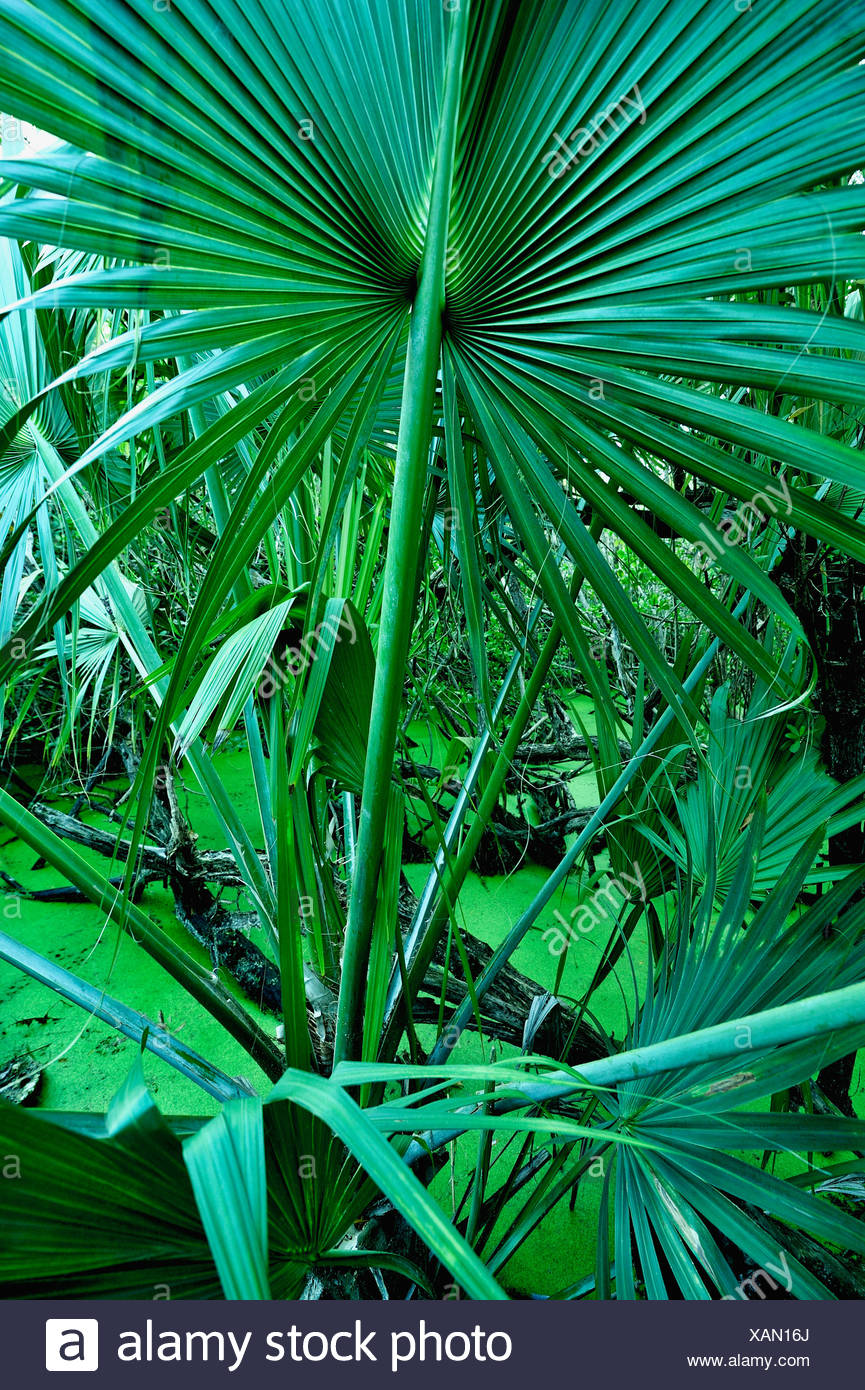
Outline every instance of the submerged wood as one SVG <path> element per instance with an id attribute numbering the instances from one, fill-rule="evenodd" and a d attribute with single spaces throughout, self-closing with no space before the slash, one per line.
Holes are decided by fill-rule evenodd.
<path id="1" fill-rule="evenodd" d="M 162 881 L 172 890 L 177 918 L 208 953 L 215 968 L 224 970 L 237 982 L 244 994 L 268 1013 L 281 1014 L 280 978 L 277 968 L 248 933 L 258 928 L 256 913 L 229 910 L 220 903 L 209 885 L 238 887 L 242 884 L 230 853 L 201 851 L 174 798 L 170 797 L 169 844 L 147 843 L 139 852 L 138 890 L 147 881 Z M 484 997 L 480 1013 L 484 1034 L 520 1046 L 532 1001 L 546 992 L 541 985 L 507 964 Z M 535 1034 L 531 1050 L 565 1061 L 585 1061 L 608 1054 L 602 1037 L 560 1000 Z M 415 1010 L 416 1023 L 436 1023 L 443 986 L 448 1013 L 466 997 L 467 987 L 458 953 L 452 950 L 445 984 L 445 947 L 440 946 L 428 971 Z M 337 991 L 305 965 L 308 1018 L 317 1064 L 322 1071 L 330 1070 Z M 30 810 L 60 836 L 122 863 L 128 855 L 129 843 L 53 807 L 34 802 Z M 490 947 L 466 931 L 461 935 L 473 977 L 478 977 L 493 953 Z M 401 930 L 407 930 L 413 910 L 413 895 L 404 881 L 399 910 Z M 76 889 L 49 890 L 45 893 L 76 894 Z M 474 1018 L 468 1026 L 478 1027 Z"/>

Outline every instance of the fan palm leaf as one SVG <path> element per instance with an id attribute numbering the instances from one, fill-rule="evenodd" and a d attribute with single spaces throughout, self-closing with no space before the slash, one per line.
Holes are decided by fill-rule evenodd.
<path id="1" fill-rule="evenodd" d="M 196 646 L 257 540 L 346 413 L 368 434 L 397 355 L 405 371 L 359 849 L 346 944 L 338 1055 L 355 1053 L 414 587 L 423 492 L 440 371 L 444 364 L 451 454 L 462 426 L 479 432 L 520 539 L 570 646 L 594 689 L 587 637 L 550 548 L 553 529 L 687 730 L 696 712 L 574 505 L 580 497 L 650 565 L 688 607 L 788 698 L 797 693 L 704 581 L 649 528 L 633 497 L 692 545 L 705 545 L 706 515 L 667 479 L 671 465 L 759 510 L 774 485 L 785 497 L 782 521 L 865 559 L 862 526 L 808 490 L 814 476 L 856 488 L 862 465 L 853 449 L 787 418 L 802 396 L 860 408 L 864 390 L 856 356 L 865 342 L 861 324 L 760 302 L 762 291 L 862 275 L 865 189 L 846 182 L 859 156 L 861 18 L 841 0 L 769 0 L 758 9 L 670 0 L 648 10 L 628 0 L 439 3 L 435 0 L 229 6 L 182 0 L 161 11 L 139 0 L 2 0 L 0 37 L 10 56 L 0 80 L 0 102 L 83 150 L 8 162 L 3 175 L 35 191 L 0 209 L 0 231 L 140 263 L 70 278 L 33 302 L 138 306 L 183 314 L 144 327 L 145 351 L 193 349 L 193 363 L 108 428 L 84 460 L 235 384 L 253 388 L 145 489 L 25 628 L 43 632 L 149 518 L 267 415 L 281 413 L 237 501 L 238 527 L 218 545 L 172 678 L 171 705 L 190 678 Z M 716 565 L 798 629 L 797 622 L 756 561 L 709 529 Z M 761 407 L 757 386 L 780 399 L 778 414 Z M 465 592 L 478 630 L 476 584 Z"/>

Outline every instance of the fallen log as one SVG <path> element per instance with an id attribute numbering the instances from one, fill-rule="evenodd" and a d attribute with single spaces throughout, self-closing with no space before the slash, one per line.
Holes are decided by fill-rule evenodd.
<path id="1" fill-rule="evenodd" d="M 112 833 L 84 823 L 75 816 L 39 802 L 34 802 L 29 809 L 36 817 L 57 834 L 104 856 L 123 862 L 127 860 L 130 848 L 129 840 L 120 840 Z M 199 863 L 206 880 L 227 887 L 243 887 L 243 880 L 229 851 L 196 851 Z M 167 881 L 171 870 L 168 852 L 164 846 L 145 842 L 138 850 L 137 872 L 152 880 Z"/>
<path id="2" fill-rule="evenodd" d="M 173 893 L 177 918 L 208 953 L 215 968 L 222 968 L 235 979 L 244 994 L 266 1011 L 279 1016 L 282 1007 L 280 974 L 274 964 L 248 934 L 258 926 L 256 914 L 226 910 L 209 889 L 213 881 L 238 881 L 237 868 L 226 869 L 230 854 L 201 852 L 173 797 L 170 814 L 172 834 L 169 846 L 148 844 L 142 848 L 142 873 L 167 882 Z M 507 964 L 484 997 L 480 1024 L 488 1035 L 520 1046 L 532 1001 L 545 992 L 541 985 Z M 602 1038 L 585 1022 L 576 1023 L 574 1012 L 559 1000 L 536 1034 L 533 1049 L 558 1059 L 567 1046 L 567 1061 L 584 1061 L 608 1053 Z M 330 1070 L 337 993 L 306 964 L 305 979 L 310 1035 L 318 1066 L 323 1071 Z M 445 979 L 444 946 L 440 946 L 425 978 L 416 1011 L 417 1022 L 436 1022 L 443 987 L 448 1005 L 457 1006 L 468 992 L 459 956 L 453 950 Z M 30 809 L 58 834 L 114 859 L 128 854 L 129 842 L 117 842 L 114 836 L 38 802 Z M 492 955 L 492 948 L 465 931 L 462 938 L 473 978 L 479 975 Z M 400 926 L 405 933 L 413 912 L 414 898 L 405 882 L 400 897 Z"/>
<path id="3" fill-rule="evenodd" d="M 513 761 L 524 765 L 574 761 L 587 762 L 592 760 L 592 749 L 596 755 L 600 749 L 597 737 L 593 736 L 588 739 L 578 735 L 551 742 L 537 742 L 529 740 L 519 744 L 514 755 Z M 631 755 L 631 748 L 625 740 L 617 740 L 618 752 L 623 759 L 628 759 Z"/>

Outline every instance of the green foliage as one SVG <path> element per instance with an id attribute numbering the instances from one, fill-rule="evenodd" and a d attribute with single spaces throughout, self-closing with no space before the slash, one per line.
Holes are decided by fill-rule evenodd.
<path id="1" fill-rule="evenodd" d="M 277 1084 L 266 1100 L 249 1094 L 121 997 L 95 1000 L 86 982 L 8 937 L 2 956 L 154 1050 L 226 1105 L 182 1137 L 157 1114 L 137 1071 L 110 1110 L 104 1135 L 3 1108 L 0 1129 L 29 1160 L 0 1277 L 23 1292 L 138 1294 L 163 1275 L 175 1296 L 296 1297 L 323 1266 L 379 1268 L 429 1293 L 445 1267 L 473 1297 L 500 1297 L 508 1259 L 606 1157 L 594 1284 L 599 1297 L 710 1297 L 737 1285 L 729 1246 L 760 1262 L 770 1249 L 754 1208 L 837 1246 L 863 1251 L 861 1227 L 830 1201 L 734 1155 L 865 1149 L 859 1120 L 779 1108 L 781 1096 L 860 1041 L 861 872 L 819 860 L 826 839 L 861 823 L 863 779 L 836 786 L 812 743 L 815 672 L 802 624 L 775 579 L 792 537 L 863 563 L 861 439 L 865 190 L 856 169 L 863 84 L 861 15 L 842 0 L 781 0 L 767 7 L 619 0 L 331 0 L 149 6 L 130 0 L 0 0 L 0 105 L 65 142 L 2 162 L 0 245 L 0 669 L 6 750 L 37 740 L 59 786 L 123 745 L 131 775 L 116 836 L 121 888 L 3 787 L 0 819 L 213 1013 Z M 521 1017 L 524 1055 L 468 1073 L 447 1059 L 572 869 L 591 877 L 601 835 L 613 875 L 644 862 L 646 893 L 615 925 L 571 1020 L 591 1021 L 606 978 L 626 979 L 642 933 L 649 960 L 622 1045 L 599 1029 L 604 1055 L 579 1070 L 531 1050 L 551 1003 L 541 988 Z M 192 772 L 280 986 L 281 1047 L 217 978 L 159 928 L 133 893 L 162 816 L 171 889 L 187 872 L 201 901 L 211 890 L 167 789 L 180 766 Z M 584 741 L 600 800 L 490 959 L 475 971 L 464 948 L 464 887 L 483 839 L 526 802 L 533 739 L 545 728 L 564 805 L 579 731 L 557 697 L 589 694 L 595 720 Z M 478 1167 L 451 1221 L 427 1190 L 443 1135 L 479 1128 Z M 380 1193 L 417 1233 L 423 1253 L 355 1251 L 349 1240 Z M 400 880 L 409 805 L 422 806 L 431 863 L 416 903 Z M 240 734 L 254 815 L 242 814 L 216 753 Z M 767 1039 L 732 1078 L 714 1070 L 740 1020 Z M 426 974 L 447 937 L 436 1024 L 428 1038 L 416 1025 Z M 790 1251 L 796 1297 L 832 1294 Z M 493 1129 L 513 1159 L 506 1178 L 490 1158 Z M 433 767 L 410 736 L 416 721 L 431 731 Z M 806 913 L 796 901 L 805 887 L 827 889 Z M 800 1033 L 772 1031 L 788 1004 Z"/>

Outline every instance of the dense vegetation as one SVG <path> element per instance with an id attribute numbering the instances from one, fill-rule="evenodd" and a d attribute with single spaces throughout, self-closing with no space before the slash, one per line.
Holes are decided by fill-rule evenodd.
<path id="1" fill-rule="evenodd" d="M 863 322 L 863 17 L 844 0 L 269 0 L 0 0 L 5 159 L 0 170 L 0 564 L 2 887 L 0 949 L 0 1288 L 9 1296 L 657 1298 L 861 1297 L 865 1144 L 855 1056 L 865 1028 L 865 783 Z M 113 1098 L 100 1092 L 99 1069 L 114 1047 L 127 1077 Z"/>

